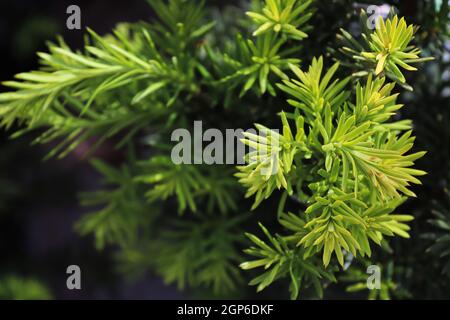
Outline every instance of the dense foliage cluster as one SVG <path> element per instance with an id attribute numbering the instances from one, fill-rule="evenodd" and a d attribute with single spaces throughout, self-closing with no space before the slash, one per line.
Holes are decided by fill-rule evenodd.
<path id="1" fill-rule="evenodd" d="M 72 50 L 61 39 L 49 46 L 49 53 L 39 53 L 42 69 L 18 74 L 15 80 L 3 83 L 12 90 L 0 94 L 0 122 L 6 129 L 18 124 L 23 128 L 12 135 L 16 137 L 30 131 L 38 131 L 36 143 L 53 143 L 48 157 L 64 157 L 82 145 L 89 144 L 89 157 L 107 140 L 114 141 L 126 160 L 119 169 L 97 159 L 91 162 L 104 178 L 105 190 L 81 194 L 81 203 L 95 208 L 77 223 L 76 228 L 82 235 L 93 234 L 98 250 L 113 244 L 119 248 L 118 262 L 125 273 L 137 274 L 150 269 L 170 283 L 202 293 L 236 296 L 248 277 L 259 292 L 277 282 L 289 285 L 290 298 L 296 299 L 304 293 L 320 298 L 332 283 L 355 282 L 347 288 L 351 292 L 365 289 L 365 267 L 380 263 L 386 271 L 380 291 L 371 291 L 370 298 L 405 297 L 409 292 L 396 284 L 395 274 L 406 275 L 405 270 L 395 270 L 389 238 L 409 238 L 415 214 L 422 221 L 420 212 L 405 212 L 400 206 L 409 198 L 417 197 L 415 187 L 427 173 L 414 163 L 425 155 L 428 143 L 420 143 L 419 151 L 414 147 L 413 122 L 403 115 L 415 115 L 400 94 L 411 92 L 420 81 L 407 82 L 430 58 L 431 50 L 417 47 L 414 41 L 424 35 L 392 9 L 388 17 L 378 17 L 372 30 L 364 10 L 357 14 L 349 1 L 339 2 L 352 17 L 335 17 L 333 38 L 325 38 L 319 33 L 328 14 L 324 5 L 312 0 L 277 0 L 251 1 L 247 9 L 226 7 L 222 13 L 204 5 L 203 1 L 151 0 L 150 4 L 158 18 L 152 23 L 121 24 L 110 34 L 102 36 L 89 29 L 83 50 Z M 260 135 L 245 132 L 242 142 L 253 149 L 245 158 L 245 166 L 174 164 L 171 160 L 171 132 L 178 128 L 192 128 L 194 120 L 202 120 L 205 126 L 222 129 L 256 127 Z M 430 253 L 449 258 L 449 206 L 444 203 L 434 205 L 436 231 L 426 234 Z M 437 9 L 442 20 L 448 19 L 448 7 L 444 3 Z M 450 275 L 450 263 L 447 258 L 442 271 Z M 439 39 L 427 39 L 431 44 L 448 39 L 440 35 Z M 420 89 L 408 94 L 427 95 L 426 90 Z M 358 15 L 362 21 L 356 25 L 352 19 Z M 436 20 L 442 30 L 448 26 Z M 418 125 L 419 134 L 427 134 Z M 253 206 L 245 198 L 254 198 Z M 314 42 L 316 51 L 308 50 Z"/>

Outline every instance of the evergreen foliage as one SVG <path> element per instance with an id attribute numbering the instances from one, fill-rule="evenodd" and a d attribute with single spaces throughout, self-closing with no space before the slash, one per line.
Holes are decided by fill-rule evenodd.
<path id="1" fill-rule="evenodd" d="M 90 143 L 90 156 L 105 140 L 112 140 L 127 157 L 121 167 L 116 168 L 97 159 L 92 161 L 107 186 L 104 190 L 83 193 L 81 204 L 96 207 L 76 224 L 81 235 L 94 234 L 97 249 L 116 244 L 122 270 L 131 274 L 150 269 L 179 288 L 230 296 L 237 293 L 249 277 L 259 293 L 278 281 L 288 284 L 291 299 L 297 299 L 311 287 L 313 297 L 323 297 L 325 288 L 340 281 L 357 282 L 348 288 L 349 293 L 365 288 L 365 273 L 349 263 L 375 264 L 380 252 L 390 252 L 388 240 L 395 237 L 408 238 L 414 216 L 400 207 L 409 198 L 417 197 L 414 185 L 419 185 L 426 172 L 415 165 L 426 153 L 415 149 L 412 121 L 400 116 L 405 108 L 399 100 L 402 89 L 414 89 L 406 83 L 411 73 L 421 67 L 420 63 L 430 60 L 413 42 L 418 28 L 392 12 L 387 19 L 379 18 L 373 31 L 367 28 L 367 15 L 362 11 L 360 35 L 341 28 L 336 38 L 313 57 L 303 44 L 316 34 L 313 27 L 322 5 L 313 0 L 276 0 L 254 1 L 232 22 L 221 16 L 216 23 L 210 21 L 212 10 L 201 1 L 171 0 L 148 1 L 157 16 L 154 23 L 121 24 L 110 34 L 102 36 L 88 29 L 84 48 L 74 51 L 61 39 L 49 45 L 48 53 L 39 53 L 42 69 L 18 74 L 16 80 L 3 83 L 11 91 L 0 93 L 0 124 L 8 130 L 18 123 L 23 128 L 11 135 L 15 137 L 37 129 L 36 143 L 56 142 L 48 156 L 65 157 L 83 143 Z M 173 164 L 170 158 L 170 133 L 177 128 L 190 128 L 199 113 L 206 124 L 220 128 L 256 127 L 263 136 L 245 132 L 242 142 L 255 150 L 246 155 L 243 166 Z M 443 258 L 448 257 L 449 219 L 443 213 L 446 205 L 433 222 L 441 231 L 429 251 Z M 381 292 L 370 292 L 369 298 L 402 297 L 391 271 L 383 281 Z M 253 207 L 245 198 L 254 197 Z M 444 273 L 450 271 L 447 258 Z"/>

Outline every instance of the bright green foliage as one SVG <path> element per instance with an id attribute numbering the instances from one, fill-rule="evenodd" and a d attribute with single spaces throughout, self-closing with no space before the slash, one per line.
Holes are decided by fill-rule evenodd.
<path id="1" fill-rule="evenodd" d="M 289 277 L 291 281 L 290 289 L 291 295 L 291 299 L 297 299 L 300 291 L 304 287 L 313 286 L 317 297 L 322 297 L 323 293 L 320 279 L 326 279 L 333 282 L 336 280 L 332 272 L 325 270 L 319 266 L 314 258 L 304 259 L 304 251 L 300 248 L 291 248 L 288 244 L 290 239 L 279 236 L 273 237 L 264 226 L 260 224 L 261 228 L 269 241 L 269 244 L 251 234 L 245 234 L 256 246 L 244 251 L 248 254 L 254 256 L 257 260 L 242 263 L 240 267 L 245 270 L 260 267 L 264 267 L 266 271 L 251 281 L 249 285 L 256 285 L 259 292 L 271 284 L 276 280 L 283 277 Z M 295 215 L 290 213 L 283 216 L 280 221 L 285 227 L 294 231 L 304 228 L 305 222 Z"/>
<path id="2" fill-rule="evenodd" d="M 409 237 L 407 232 L 410 228 L 402 221 L 410 221 L 414 217 L 406 215 L 389 215 L 399 205 L 398 201 L 385 204 L 376 205 L 369 208 L 362 202 L 358 200 L 351 195 L 342 193 L 339 189 L 332 189 L 337 195 L 331 195 L 329 199 L 317 197 L 317 203 L 309 207 L 305 213 L 316 213 L 316 217 L 305 225 L 305 230 L 311 230 L 308 234 L 301 239 L 298 244 L 311 249 L 307 253 L 319 251 L 323 246 L 323 262 L 326 267 L 329 263 L 333 250 L 339 262 L 342 266 L 344 265 L 343 250 L 350 252 L 355 256 L 359 254 L 364 257 L 366 255 L 371 257 L 371 251 L 369 239 L 380 245 L 384 235 L 390 236 L 398 235 L 407 238 Z"/>
<path id="3" fill-rule="evenodd" d="M 323 65 L 323 60 L 321 56 L 319 59 L 313 59 L 312 63 L 307 72 L 304 72 L 294 65 L 290 66 L 292 70 L 298 79 L 283 80 L 283 84 L 278 85 L 281 89 L 294 98 L 287 101 L 292 106 L 301 110 L 305 117 L 312 119 L 320 112 L 324 111 L 325 107 L 335 108 L 341 105 L 344 100 L 348 97 L 349 93 L 343 89 L 350 79 L 348 78 L 340 81 L 337 79 L 331 81 L 333 76 L 339 65 L 338 63 L 334 64 L 322 77 Z"/>
<path id="4" fill-rule="evenodd" d="M 84 143 L 91 152 L 107 140 L 113 140 L 121 153 L 129 152 L 119 169 L 100 161 L 93 162 L 107 184 L 105 190 L 83 194 L 82 204 L 100 206 L 79 221 L 76 229 L 82 234 L 94 234 L 99 250 L 108 245 L 117 245 L 122 269 L 130 275 L 150 269 L 180 288 L 207 290 L 217 295 L 236 293 L 247 274 L 238 269 L 265 269 L 249 283 L 259 291 L 284 278 L 290 283 L 291 298 L 298 298 L 304 288 L 313 287 L 316 297 L 323 297 L 323 288 L 336 281 L 334 273 L 352 256 L 358 259 L 370 257 L 374 250 L 373 242 L 379 245 L 392 236 L 408 237 L 410 215 L 396 213 L 402 202 L 415 195 L 411 188 L 425 172 L 411 167 L 425 152 L 411 152 L 414 140 L 411 121 L 393 119 L 399 109 L 394 81 L 405 87 L 405 79 L 398 67 L 411 71 L 410 64 L 426 60 L 418 57 L 420 51 L 411 47 L 413 28 L 397 17 L 378 23 L 378 29 L 357 40 L 343 29 L 337 39 L 344 43 L 339 53 L 329 48 L 336 63 L 330 66 L 322 57 L 310 58 L 301 45 L 312 27 L 306 25 L 314 15 L 316 3 L 309 0 L 276 0 L 254 1 L 249 13 L 227 20 L 221 31 L 217 30 L 202 1 L 180 0 L 150 2 L 157 16 L 156 23 L 120 24 L 112 34 L 101 36 L 89 29 L 83 50 L 73 51 L 62 40 L 49 46 L 49 53 L 39 53 L 42 69 L 17 75 L 17 80 L 4 83 L 13 91 L 0 93 L 0 124 L 8 129 L 19 123 L 23 129 L 13 136 L 40 128 L 37 144 L 58 141 L 48 155 L 63 157 Z M 243 143 L 255 150 L 245 156 L 246 163 L 235 171 L 231 166 L 174 164 L 169 156 L 174 143 L 169 140 L 174 129 L 189 128 L 196 119 L 221 129 L 249 126 L 254 122 L 259 134 L 245 133 Z M 280 189 L 282 193 L 277 212 L 266 211 L 264 226 L 260 224 L 267 241 L 246 233 L 254 246 L 244 251 L 254 259 L 245 263 L 240 251 L 246 245 L 244 231 L 256 226 L 257 213 L 247 218 L 247 205 L 238 182 L 246 189 L 245 197 L 255 197 L 253 209 L 259 208 L 263 200 L 276 200 Z M 279 131 L 269 128 L 278 120 L 277 113 L 281 118 Z M 277 223 L 284 229 L 280 234 L 272 235 Z M 342 65 L 357 72 L 348 75 Z M 290 109 L 280 113 L 282 106 Z"/>
<path id="5" fill-rule="evenodd" d="M 40 282 L 34 279 L 29 279 L 21 277 L 15 276 L 7 276 L 0 279 L 0 300 L 50 300 L 52 296 L 48 289 Z"/>
<path id="6" fill-rule="evenodd" d="M 307 34 L 299 29 L 303 25 L 311 18 L 313 14 L 310 6 L 313 0 L 268 0 L 260 12 L 247 12 L 247 15 L 253 19 L 260 26 L 254 31 L 253 35 L 256 36 L 263 34 L 271 30 L 276 33 L 282 33 L 296 40 L 301 40 L 307 37 Z"/>
<path id="7" fill-rule="evenodd" d="M 293 168 L 293 164 L 294 156 L 301 151 L 308 152 L 302 143 L 304 137 L 303 124 L 300 117 L 296 125 L 296 132 L 295 139 L 285 114 L 281 114 L 283 126 L 283 134 L 281 135 L 261 125 L 255 125 L 259 131 L 259 135 L 249 132 L 244 132 L 245 139 L 241 142 L 256 150 L 248 154 L 245 159 L 248 164 L 237 168 L 241 171 L 235 175 L 239 178 L 239 182 L 248 188 L 246 197 L 249 197 L 256 193 L 256 198 L 253 208 L 257 207 L 263 199 L 267 199 L 275 189 L 285 188 L 291 195 L 292 189 L 288 176 Z"/>
<path id="8" fill-rule="evenodd" d="M 221 58 L 217 57 L 212 58 L 216 60 L 222 60 L 229 66 L 231 74 L 221 79 L 219 83 L 228 83 L 233 82 L 238 84 L 243 83 L 240 95 L 241 97 L 256 84 L 259 85 L 258 89 L 261 94 L 265 94 L 266 90 L 275 97 L 275 89 L 272 85 L 272 81 L 269 81 L 269 75 L 273 74 L 279 77 L 287 78 L 287 75 L 282 71 L 288 69 L 289 63 L 299 63 L 300 59 L 290 58 L 283 58 L 291 52 L 283 52 L 281 47 L 286 41 L 286 39 L 277 39 L 273 34 L 266 34 L 257 38 L 255 42 L 249 39 L 245 40 L 238 36 L 236 40 L 238 45 L 236 49 L 228 55 Z"/>
<path id="9" fill-rule="evenodd" d="M 375 122 L 384 122 L 394 115 L 396 111 L 400 109 L 403 105 L 394 103 L 399 94 L 391 94 L 396 84 L 390 83 L 385 84 L 385 78 L 377 78 L 373 80 L 373 76 L 369 74 L 365 88 L 359 82 L 356 87 L 356 104 L 352 106 L 355 110 L 355 114 L 359 116 L 354 120 L 357 122 L 364 122 L 368 120 Z"/>
<path id="10" fill-rule="evenodd" d="M 339 51 L 353 61 L 346 65 L 360 68 L 360 72 L 354 74 L 363 76 L 367 75 L 367 69 L 372 69 L 374 75 L 385 75 L 409 90 L 413 89 L 406 84 L 406 79 L 401 69 L 409 71 L 415 71 L 418 69 L 411 64 L 432 60 L 432 58 L 419 58 L 421 50 L 413 45 L 411 43 L 417 28 L 412 25 L 408 25 L 403 17 L 400 20 L 396 14 L 385 22 L 381 16 L 376 21 L 374 31 L 367 28 L 367 15 L 362 11 L 361 18 L 363 27 L 365 28 L 361 38 L 357 39 L 347 31 L 341 29 L 341 33 L 338 38 L 342 44 L 342 48 Z"/>
<path id="11" fill-rule="evenodd" d="M 299 45 L 286 47 L 289 39 L 300 40 L 307 37 L 306 33 L 298 29 L 310 19 L 313 13 L 310 7 L 312 0 L 267 0 L 264 8 L 257 8 L 259 12 L 246 12 L 259 26 L 253 34 L 256 40 L 243 38 L 239 33 L 236 38 L 236 43 L 223 54 L 209 51 L 210 56 L 218 64 L 225 63 L 226 68 L 220 71 L 230 73 L 221 79 L 219 83 L 227 83 L 233 86 L 241 85 L 240 96 L 242 96 L 250 90 L 257 86 L 259 94 L 263 94 L 267 91 L 274 97 L 276 94 L 273 80 L 279 78 L 288 79 L 285 70 L 289 69 L 289 64 L 299 64 L 301 59 L 293 58 L 293 53 L 300 49 Z"/>
<path id="12" fill-rule="evenodd" d="M 28 126 L 26 131 L 43 127 L 50 128 L 35 140 L 39 143 L 45 143 L 64 137 L 57 147 L 53 149 L 50 155 L 54 155 L 61 151 L 61 157 L 73 150 L 82 142 L 99 134 L 103 134 L 103 138 L 98 140 L 96 146 L 100 145 L 105 139 L 113 136 L 126 128 L 133 128 L 118 145 L 122 145 L 150 121 L 156 121 L 163 114 L 167 112 L 157 101 L 151 110 L 147 105 L 142 105 L 141 101 L 152 93 L 155 98 L 157 90 L 179 80 L 185 81 L 176 75 L 177 60 L 175 60 L 168 65 L 154 52 L 154 45 L 146 31 L 133 32 L 125 25 L 116 30 L 115 37 L 110 36 L 102 38 L 92 31 L 85 48 L 85 53 L 73 52 L 61 40 L 58 45 L 50 44 L 50 53 L 39 53 L 44 70 L 20 74 L 16 76 L 20 81 L 8 81 L 3 84 L 18 90 L 0 94 L 0 111 L 3 126 L 10 127 L 16 120 Z M 125 87 L 126 94 L 118 95 L 107 93 Z M 150 82 L 147 87 L 142 87 L 142 81 Z M 166 96 L 172 93 L 164 92 Z"/>
<path id="13" fill-rule="evenodd" d="M 186 53 L 196 47 L 197 42 L 214 27 L 215 23 L 211 22 L 204 24 L 203 21 L 205 14 L 204 5 L 206 1 L 202 0 L 195 2 L 191 2 L 183 0 L 171 0 L 167 1 L 157 0 L 147 0 L 160 20 L 151 26 L 152 32 L 152 36 L 155 42 L 165 46 L 161 48 L 170 55 L 178 56 L 180 52 Z"/>
<path id="14" fill-rule="evenodd" d="M 376 62 L 375 74 L 377 75 L 385 70 L 395 75 L 402 83 L 406 81 L 398 66 L 409 71 L 416 71 L 417 69 L 407 64 L 419 58 L 420 50 L 417 48 L 407 48 L 413 37 L 413 25 L 407 26 L 404 18 L 398 19 L 396 14 L 393 19 L 389 20 L 385 23 L 382 17 L 377 20 L 375 28 L 376 32 L 371 35 L 371 39 L 367 39 L 368 44 L 371 48 L 371 52 L 361 52 L 362 56 Z"/>
<path id="15" fill-rule="evenodd" d="M 286 116 L 282 112 L 283 136 L 278 140 L 274 160 L 267 165 L 279 168 L 272 177 L 256 173 L 265 162 L 249 153 L 249 165 L 241 169 L 240 180 L 248 189 L 248 195 L 256 194 L 255 206 L 270 195 L 275 187 L 283 186 L 291 197 L 305 198 L 308 207 L 304 213 L 300 211 L 299 216 L 307 215 L 308 219 L 304 225 L 299 224 L 295 234 L 288 236 L 290 240 L 296 239 L 295 246 L 304 249 L 303 258 L 307 259 L 320 253 L 325 267 L 329 266 L 333 253 L 342 267 L 347 253 L 362 257 L 371 255 L 370 240 L 380 245 L 385 236 L 399 236 L 407 238 L 409 227 L 404 223 L 413 220 L 411 215 L 392 214 L 404 200 L 405 196 L 416 197 L 409 188 L 411 184 L 421 184 L 416 176 L 425 175 L 423 171 L 411 168 L 416 160 L 423 156 L 424 152 L 408 153 L 413 146 L 414 139 L 411 135 L 411 123 L 407 121 L 395 122 L 390 121 L 396 110 L 403 106 L 396 104 L 397 94 L 391 94 L 395 84 L 385 84 L 385 78 L 374 78 L 369 74 L 365 83 L 357 83 L 354 97 L 348 89 L 349 78 L 340 81 L 332 78 L 340 64 L 335 64 L 323 75 L 323 58 L 314 60 L 306 73 L 296 66 L 290 66 L 297 79 L 283 80 L 279 87 L 294 99 L 287 101 L 296 111 L 289 116 L 294 121 L 301 124 L 299 139 L 295 139 L 290 132 Z M 401 39 L 401 47 L 411 39 L 403 36 L 403 20 L 398 30 L 393 30 L 397 25 L 397 18 L 386 22 L 388 30 L 394 34 L 394 47 L 400 46 L 396 44 L 397 33 Z M 247 144 L 253 143 L 255 149 L 263 147 L 268 151 L 271 147 L 260 143 L 255 136 Z M 276 278 L 266 274 L 261 276 L 265 280 L 260 290 Z M 305 174 L 301 163 L 309 163 L 308 175 L 300 182 L 296 181 Z M 277 250 L 277 255 L 285 256 L 290 248 L 286 245 Z M 372 35 L 382 36 L 381 31 L 375 30 Z M 296 152 L 306 149 L 310 152 Z M 252 238 L 253 242 L 258 242 L 257 238 Z M 388 56 L 396 61 L 395 56 Z M 376 69 L 375 75 L 381 73 Z"/>

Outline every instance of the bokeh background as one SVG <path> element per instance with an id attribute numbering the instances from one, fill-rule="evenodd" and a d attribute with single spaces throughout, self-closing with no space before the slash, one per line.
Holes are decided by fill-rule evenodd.
<path id="1" fill-rule="evenodd" d="M 99 252 L 95 250 L 92 238 L 78 236 L 72 226 L 84 213 L 78 202 L 78 192 L 97 189 L 99 176 L 81 156 L 81 150 L 62 160 L 41 161 L 51 146 L 30 146 L 32 135 L 10 141 L 6 132 L 0 130 L 0 298 L 24 298 L 43 297 L 63 299 L 172 299 L 189 297 L 149 273 L 136 281 L 117 271 L 113 262 L 114 247 Z M 398 281 L 408 293 L 404 297 L 423 298 L 450 298 L 449 278 L 450 270 L 450 247 L 434 255 L 426 252 L 442 229 L 430 222 L 434 217 L 433 212 L 443 212 L 449 224 L 444 230 L 450 231 L 450 199 L 446 191 L 450 177 L 450 125 L 449 120 L 450 98 L 449 41 L 443 33 L 442 21 L 436 18 L 439 1 L 386 1 L 397 6 L 409 22 L 421 24 L 420 42 L 426 53 L 438 56 L 436 61 L 427 65 L 424 71 L 417 74 L 409 82 L 416 88 L 415 92 L 402 95 L 401 100 L 409 106 L 405 115 L 414 119 L 419 148 L 430 151 L 418 166 L 430 172 L 422 186 L 416 190 L 419 198 L 404 205 L 404 211 L 413 213 L 417 218 L 413 224 L 412 240 L 393 241 L 393 249 L 403 254 L 393 258 L 402 270 Z M 17 73 L 37 68 L 36 52 L 45 50 L 45 42 L 61 34 L 72 48 L 82 46 L 83 31 L 66 29 L 66 8 L 73 3 L 81 6 L 83 27 L 89 26 L 101 34 L 108 32 L 118 23 L 152 19 L 151 8 L 142 0 L 113 1 L 20 0 L 1 0 L 0 5 L 0 81 L 11 79 Z M 322 12 L 325 24 L 316 26 L 315 32 L 330 35 L 344 17 L 338 16 L 332 4 L 336 1 L 330 1 L 329 12 Z M 72 264 L 80 265 L 82 272 L 82 290 L 66 290 L 66 267 Z M 113 164 L 121 162 L 122 157 L 107 144 L 99 151 L 102 158 Z M 340 287 L 328 294 L 333 298 L 345 298 Z M 211 5 L 229 5 L 232 1 L 210 1 Z M 313 53 L 323 51 L 323 46 L 311 47 Z"/>

